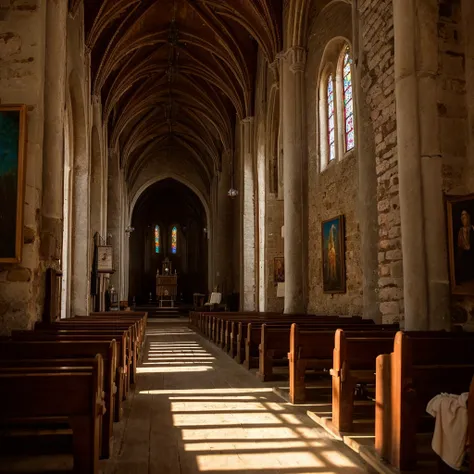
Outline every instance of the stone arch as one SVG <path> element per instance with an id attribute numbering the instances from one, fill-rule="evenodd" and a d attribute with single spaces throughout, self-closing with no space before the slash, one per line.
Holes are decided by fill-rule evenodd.
<path id="1" fill-rule="evenodd" d="M 212 266 L 212 250 L 213 246 L 212 231 L 212 224 L 211 220 L 212 216 L 209 202 L 201 191 L 190 181 L 174 173 L 160 173 L 147 181 L 138 189 L 130 200 L 127 222 L 127 226 L 131 226 L 134 209 L 140 197 L 149 187 L 158 182 L 170 178 L 186 186 L 194 192 L 199 199 L 205 209 L 207 225 L 208 245 L 208 288 L 212 288 L 213 283 L 212 279 L 213 275 L 211 270 Z M 125 265 L 125 273 L 129 273 L 129 260 L 126 258 Z"/>
<path id="2" fill-rule="evenodd" d="M 71 102 L 72 128 L 72 201 L 72 225 L 71 246 L 72 250 L 71 263 L 71 309 L 73 314 L 88 314 L 89 308 L 89 284 L 90 280 L 89 267 L 90 227 L 89 190 L 90 162 L 88 151 L 88 135 L 83 93 L 80 79 L 76 72 L 72 71 L 69 77 L 69 90 Z"/>

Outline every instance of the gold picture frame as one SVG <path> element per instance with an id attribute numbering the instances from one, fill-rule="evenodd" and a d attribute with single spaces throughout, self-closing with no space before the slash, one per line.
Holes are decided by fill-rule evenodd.
<path id="1" fill-rule="evenodd" d="M 27 106 L 23 105 L 0 105 L 0 200 L 2 204 L 0 211 L 0 263 L 20 263 L 22 259 L 23 241 L 25 187 L 26 165 Z"/>
<path id="2" fill-rule="evenodd" d="M 474 295 L 474 194 L 460 196 L 445 196 L 447 215 L 448 251 L 450 281 L 451 293 L 455 295 Z"/>

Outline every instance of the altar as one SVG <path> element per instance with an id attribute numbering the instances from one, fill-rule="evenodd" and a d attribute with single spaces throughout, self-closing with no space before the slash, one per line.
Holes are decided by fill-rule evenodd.
<path id="1" fill-rule="evenodd" d="M 177 295 L 177 282 L 178 276 L 176 272 L 172 274 L 172 264 L 168 259 L 164 259 L 162 266 L 162 271 L 161 275 L 158 268 L 156 278 L 156 296 L 159 303 L 159 307 L 167 306 L 174 307 Z"/>

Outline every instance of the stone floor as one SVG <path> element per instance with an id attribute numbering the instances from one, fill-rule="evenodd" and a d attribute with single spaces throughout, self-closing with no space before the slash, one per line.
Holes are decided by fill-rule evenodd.
<path id="1" fill-rule="evenodd" d="M 272 388 L 258 381 L 253 375 L 237 364 L 207 341 L 189 329 L 185 322 L 150 322 L 147 335 L 145 356 L 139 368 L 139 377 L 135 391 L 127 403 L 124 420 L 115 426 L 114 453 L 110 460 L 100 463 L 103 474 L 202 473 L 213 474 L 229 473 L 236 474 L 266 473 L 287 474 L 320 473 L 360 473 L 371 472 L 351 450 L 331 437 L 308 418 L 304 409 L 290 406 L 272 392 Z"/>

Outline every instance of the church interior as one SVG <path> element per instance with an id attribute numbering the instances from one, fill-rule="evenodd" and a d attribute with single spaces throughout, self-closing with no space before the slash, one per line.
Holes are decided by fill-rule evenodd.
<path id="1" fill-rule="evenodd" d="M 0 0 L 0 473 L 152 474 L 239 474 L 474 473 L 474 127 L 474 0 Z"/>

